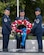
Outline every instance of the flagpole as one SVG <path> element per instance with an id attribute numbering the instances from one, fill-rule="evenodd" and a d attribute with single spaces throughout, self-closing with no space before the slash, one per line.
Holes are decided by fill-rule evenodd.
<path id="1" fill-rule="evenodd" d="M 17 17 L 19 17 L 19 0 L 17 0 Z"/>

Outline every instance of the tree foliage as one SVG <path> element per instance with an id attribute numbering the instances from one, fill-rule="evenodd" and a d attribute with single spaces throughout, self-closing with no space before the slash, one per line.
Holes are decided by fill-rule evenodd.
<path id="1" fill-rule="evenodd" d="M 43 21 L 44 19 L 44 0 L 34 0 L 36 1 L 32 0 L 19 0 L 20 2 L 19 1 L 20 5 L 20 10 L 22 7 L 25 11 L 26 15 L 32 23 L 35 17 L 34 11 L 36 7 L 40 7 L 42 11 Z M 11 10 L 11 15 L 10 16 L 12 21 L 14 21 L 16 16 L 17 8 L 16 10 L 17 2 L 16 1 L 18 0 L 6 0 L 6 2 L 3 1 L 2 3 L 2 0 L 0 2 L 0 26 L 1 24 L 1 19 L 3 15 L 4 11 L 4 9 L 8 6 L 10 6 Z"/>

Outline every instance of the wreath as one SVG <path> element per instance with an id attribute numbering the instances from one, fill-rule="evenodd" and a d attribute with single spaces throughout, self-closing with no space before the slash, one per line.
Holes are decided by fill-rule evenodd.
<path id="1" fill-rule="evenodd" d="M 17 33 L 19 32 L 22 33 L 22 29 L 21 31 L 20 27 L 25 27 L 27 31 L 26 32 L 28 35 L 30 33 L 32 28 L 32 24 L 28 21 L 26 19 L 24 20 L 16 20 L 13 22 L 12 22 L 11 26 L 13 31 Z"/>

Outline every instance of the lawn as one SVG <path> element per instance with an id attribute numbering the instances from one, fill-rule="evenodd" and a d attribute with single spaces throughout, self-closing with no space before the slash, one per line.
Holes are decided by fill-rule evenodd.
<path id="1" fill-rule="evenodd" d="M 36 36 L 28 36 L 28 39 L 32 40 L 36 39 Z M 12 39 L 10 40 L 15 39 L 14 35 L 13 38 L 11 35 L 10 39 Z M 44 36 L 42 36 L 43 41 L 44 40 Z"/>

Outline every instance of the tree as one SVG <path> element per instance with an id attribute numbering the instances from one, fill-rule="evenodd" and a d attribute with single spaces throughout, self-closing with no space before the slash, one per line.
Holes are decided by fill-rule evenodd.
<path id="1" fill-rule="evenodd" d="M 40 7 L 42 11 L 43 21 L 44 19 L 44 0 L 35 0 L 37 1 L 31 0 L 19 0 L 20 2 L 20 10 L 21 8 L 25 10 L 26 16 L 30 18 L 29 19 L 32 23 L 34 19 L 35 18 L 34 11 L 36 7 Z M 0 18 L 1 18 L 2 18 L 3 14 L 5 8 L 9 5 L 11 9 L 11 15 L 10 16 L 12 21 L 14 21 L 16 16 L 16 11 L 17 13 L 16 8 L 17 4 L 16 1 L 18 0 L 6 0 L 6 1 L 7 2 L 1 2 L 2 0 L 0 1 Z M 0 19 L 0 26 L 1 24 L 1 19 Z M 3 1 L 5 1 L 5 0 L 3 0 Z"/>

